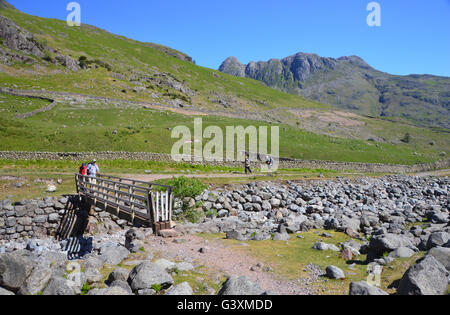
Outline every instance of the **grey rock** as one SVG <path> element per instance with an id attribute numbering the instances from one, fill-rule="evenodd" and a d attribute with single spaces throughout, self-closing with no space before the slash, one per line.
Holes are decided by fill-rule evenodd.
<path id="1" fill-rule="evenodd" d="M 110 285 L 110 287 L 114 287 L 115 286 L 119 287 L 125 291 L 130 295 L 133 293 L 130 287 L 126 281 L 120 280 L 114 280 Z"/>
<path id="2" fill-rule="evenodd" d="M 13 254 L 4 254 L 0 255 L 0 286 L 10 291 L 17 292 L 23 285 L 28 277 L 32 272 L 35 265 L 33 261 L 29 257 L 19 254 L 15 253 Z"/>
<path id="3" fill-rule="evenodd" d="M 349 295 L 387 295 L 389 294 L 380 289 L 364 281 L 359 281 L 361 282 L 352 282 L 350 285 Z"/>
<path id="4" fill-rule="evenodd" d="M 137 295 L 142 296 L 152 296 L 157 294 L 157 292 L 155 290 L 151 289 L 142 289 L 137 291 Z"/>
<path id="5" fill-rule="evenodd" d="M 434 232 L 436 233 L 432 233 L 428 239 L 427 244 L 427 248 L 430 249 L 436 247 L 441 247 L 445 245 L 450 239 L 450 235 L 446 232 Z"/>
<path id="6" fill-rule="evenodd" d="M 218 295 L 232 295 L 236 296 L 255 295 L 263 295 L 265 292 L 258 283 L 254 282 L 245 276 L 238 277 L 236 276 L 232 276 L 225 282 Z"/>
<path id="7" fill-rule="evenodd" d="M 435 247 L 428 252 L 429 253 L 427 254 L 432 256 L 439 262 L 450 272 L 450 248 L 439 247 Z"/>
<path id="8" fill-rule="evenodd" d="M 48 284 L 44 291 L 43 290 L 43 295 L 58 296 L 71 295 L 75 295 L 75 293 L 73 285 L 70 281 L 61 277 L 53 277 Z"/>
<path id="9" fill-rule="evenodd" d="M 8 296 L 15 295 L 14 293 L 5 289 L 0 287 L 0 296 Z"/>
<path id="10" fill-rule="evenodd" d="M 275 233 L 274 237 L 273 238 L 274 241 L 286 241 L 290 239 L 290 236 L 286 233 Z"/>
<path id="11" fill-rule="evenodd" d="M 115 247 L 110 247 L 105 249 L 101 254 L 99 257 L 105 264 L 114 265 L 118 265 L 130 255 L 130 253 L 125 247 L 121 246 L 113 246 Z"/>
<path id="12" fill-rule="evenodd" d="M 31 275 L 27 278 L 17 294 L 24 295 L 35 295 L 42 291 L 46 287 L 52 276 L 52 270 L 38 266 L 32 271 Z"/>
<path id="13" fill-rule="evenodd" d="M 58 223 L 60 218 L 59 215 L 60 214 L 55 213 L 51 213 L 48 217 L 48 222 L 51 223 Z"/>
<path id="14" fill-rule="evenodd" d="M 433 256 L 430 255 L 419 261 L 408 270 L 403 277 L 400 282 L 397 293 L 400 295 L 442 295 L 447 292 L 448 284 L 448 272 L 443 265 L 436 260 Z"/>
<path id="15" fill-rule="evenodd" d="M 386 252 L 390 252 L 400 247 L 410 247 L 408 248 L 415 247 L 411 241 L 408 237 L 402 235 L 390 234 L 389 233 L 382 235 L 377 235 L 371 238 L 369 246 L 371 252 L 377 255 L 382 255 Z"/>
<path id="16" fill-rule="evenodd" d="M 96 269 L 101 269 L 103 266 L 103 260 L 96 256 L 91 256 L 84 260 L 83 265 L 85 269 L 93 268 Z"/>
<path id="17" fill-rule="evenodd" d="M 326 276 L 332 279 L 345 279 L 345 275 L 344 271 L 339 268 L 335 266 L 328 266 L 326 269 Z"/>
<path id="18" fill-rule="evenodd" d="M 165 295 L 175 295 L 177 296 L 184 295 L 186 296 L 193 295 L 193 290 L 189 284 L 188 282 L 184 282 L 172 287 L 168 290 L 166 291 Z"/>
<path id="19" fill-rule="evenodd" d="M 158 259 L 153 263 L 159 266 L 168 272 L 170 272 L 177 267 L 176 263 L 170 261 L 165 259 Z"/>
<path id="20" fill-rule="evenodd" d="M 415 253 L 412 249 L 405 247 L 400 247 L 396 249 L 389 254 L 389 257 L 396 258 L 407 258 L 412 257 Z"/>
<path id="21" fill-rule="evenodd" d="M 136 267 L 132 270 L 129 276 L 128 282 L 134 292 L 144 289 L 151 289 L 155 285 L 161 285 L 163 289 L 171 286 L 174 282 L 172 278 L 166 270 L 162 267 L 153 263 L 148 262 L 144 262 Z"/>
<path id="22" fill-rule="evenodd" d="M 99 270 L 92 268 L 88 268 L 90 269 L 85 270 L 84 274 L 86 278 L 87 283 L 92 284 L 102 281 L 103 277 Z"/>
<path id="23" fill-rule="evenodd" d="M 102 289 L 96 289 L 89 292 L 88 295 L 107 296 L 124 296 L 131 295 L 128 291 L 120 286 L 110 286 L 110 287 Z"/>
<path id="24" fill-rule="evenodd" d="M 109 276 L 108 275 L 107 283 L 112 283 L 116 281 L 128 281 L 129 275 L 130 275 L 130 271 L 126 269 L 122 268 L 118 268 L 111 272 Z"/>

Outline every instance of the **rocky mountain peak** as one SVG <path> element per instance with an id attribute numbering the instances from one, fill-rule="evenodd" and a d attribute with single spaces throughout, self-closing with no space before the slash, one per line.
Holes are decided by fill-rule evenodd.
<path id="1" fill-rule="evenodd" d="M 240 77 L 245 77 L 245 65 L 242 64 L 237 58 L 232 56 L 228 58 L 223 62 L 219 68 L 219 71 L 232 75 Z"/>

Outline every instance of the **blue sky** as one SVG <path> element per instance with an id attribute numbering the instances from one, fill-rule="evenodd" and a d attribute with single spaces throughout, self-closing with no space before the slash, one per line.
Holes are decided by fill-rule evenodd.
<path id="1" fill-rule="evenodd" d="M 379 70 L 395 74 L 430 74 L 450 76 L 450 0 L 377 0 L 381 7 L 381 27 L 369 27 L 366 22 L 368 12 L 365 7 L 373 0 L 239 0 L 220 1 L 216 0 L 130 0 L 126 1 L 110 0 L 78 0 L 81 6 L 82 23 L 95 25 L 111 32 L 142 41 L 158 43 L 180 50 L 192 56 L 199 65 L 216 69 L 226 57 L 235 56 L 244 63 L 275 58 L 282 58 L 301 51 L 335 58 L 347 55 L 358 55 Z M 25 13 L 66 20 L 68 0 L 8 0 Z"/>

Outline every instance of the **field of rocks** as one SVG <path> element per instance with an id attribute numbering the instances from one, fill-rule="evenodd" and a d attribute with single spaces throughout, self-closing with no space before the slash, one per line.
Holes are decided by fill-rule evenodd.
<path id="1" fill-rule="evenodd" d="M 0 202 L 0 294 L 39 295 L 184 295 L 339 294 L 362 295 L 444 295 L 449 293 L 450 250 L 449 177 L 427 177 L 385 176 L 387 177 L 283 182 L 263 182 L 210 188 L 194 198 L 177 199 L 175 205 L 178 221 L 175 228 L 154 236 L 152 230 L 132 226 L 97 208 L 89 216 L 86 232 L 83 237 L 73 237 L 58 241 L 53 237 L 57 228 L 57 216 L 63 217 L 62 199 L 26 201 L 13 205 L 6 201 Z M 17 222 L 24 217 L 31 217 L 30 227 L 18 233 L 11 217 Z M 37 216 L 41 228 L 35 228 L 32 224 Z"/>

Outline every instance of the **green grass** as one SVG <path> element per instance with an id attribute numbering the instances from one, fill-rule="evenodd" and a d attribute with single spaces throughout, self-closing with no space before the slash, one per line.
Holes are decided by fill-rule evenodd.
<path id="1" fill-rule="evenodd" d="M 184 282 L 188 282 L 194 292 L 194 295 L 208 295 L 208 287 L 214 290 L 216 294 L 218 293 L 223 284 L 226 280 L 226 278 L 218 272 L 209 269 L 205 266 L 201 266 L 192 271 L 181 271 L 177 274 L 173 276 L 174 282 L 174 286 Z M 219 280 L 215 280 L 214 278 L 219 278 Z"/>
<path id="2" fill-rule="evenodd" d="M 323 238 L 319 236 L 324 230 L 313 231 L 301 233 L 304 239 L 299 239 L 293 234 L 290 241 L 250 241 L 244 242 L 224 239 L 224 234 L 197 234 L 210 241 L 219 241 L 232 248 L 233 250 L 242 251 L 254 257 L 266 265 L 271 266 L 275 275 L 287 280 L 293 280 L 308 277 L 305 267 L 311 263 L 319 266 L 324 270 L 331 265 L 339 267 L 346 273 L 346 278 L 341 280 L 332 280 L 325 278 L 318 278 L 320 279 L 311 285 L 316 294 L 337 295 L 347 295 L 350 283 L 356 281 L 366 281 L 368 274 L 366 255 L 362 255 L 356 258 L 352 261 L 347 261 L 338 253 L 331 251 L 319 251 L 311 248 L 316 242 L 321 241 L 339 246 L 340 242 L 348 241 L 350 237 L 342 233 L 331 231 L 325 231 L 331 234 L 334 238 Z M 423 257 L 423 253 L 419 253 L 410 258 L 404 259 L 397 259 L 391 264 L 384 268 L 381 278 L 381 286 L 380 288 L 391 294 L 395 293 L 395 288 L 394 286 L 412 264 L 418 259 Z M 240 243 L 245 243 L 250 246 L 239 246 Z M 349 268 L 352 263 L 355 263 L 353 270 Z"/>
<path id="3" fill-rule="evenodd" d="M 4 95 L 4 102 L 0 104 L 0 109 L 7 114 L 0 118 L 0 150 L 23 151 L 78 152 L 105 151 L 151 152 L 170 153 L 173 145 L 178 139 L 171 139 L 171 130 L 176 126 L 185 125 L 193 131 L 193 117 L 170 112 L 163 112 L 139 108 L 118 108 L 113 105 L 100 104 L 82 105 L 59 104 L 53 110 L 36 115 L 24 120 L 14 118 L 15 112 L 14 108 L 23 113 L 42 105 L 42 100 L 32 100 Z M 288 125 L 280 124 L 280 156 L 293 158 L 355 162 L 364 162 L 402 164 L 413 164 L 431 162 L 439 158 L 439 154 L 446 142 L 441 140 L 433 147 L 428 146 L 424 147 L 418 146 L 415 142 L 409 145 L 384 143 L 375 144 L 367 141 L 334 137 L 312 133 Z M 270 131 L 270 125 L 263 122 L 214 116 L 203 117 L 203 128 L 210 126 L 217 126 L 224 130 L 229 126 L 268 126 Z M 268 146 L 270 152 L 270 138 Z M 226 135 L 224 131 L 224 144 Z M 203 145 L 207 143 L 205 138 Z"/>

